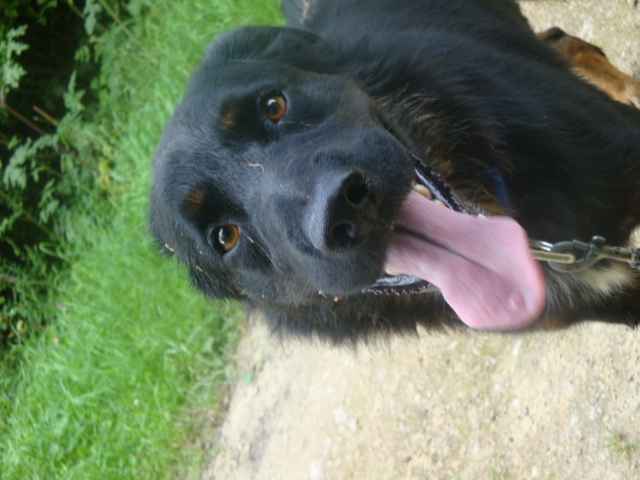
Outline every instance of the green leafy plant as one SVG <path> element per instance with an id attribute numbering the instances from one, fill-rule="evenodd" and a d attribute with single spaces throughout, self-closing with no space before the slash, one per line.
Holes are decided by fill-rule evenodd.
<path id="1" fill-rule="evenodd" d="M 18 62 L 17 64 L 15 57 L 19 56 L 22 52 L 28 48 L 28 45 L 18 40 L 21 37 L 25 34 L 27 26 L 23 25 L 9 30 L 0 44 L 0 55 L 2 59 L 2 76 L 4 88 L 18 88 L 19 80 L 27 72 Z"/>
<path id="2" fill-rule="evenodd" d="M 110 166 L 107 160 L 111 147 L 100 126 L 92 121 L 93 110 L 86 105 L 95 103 L 96 92 L 91 91 L 91 78 L 98 72 L 91 35 L 99 24 L 102 9 L 98 3 L 90 0 L 85 3 L 84 13 L 73 6 L 50 0 L 10 2 L 0 30 L 4 33 L 0 48 L 2 83 L 0 87 L 0 123 L 7 134 L 0 135 L 0 332 L 4 342 L 22 336 L 47 320 L 47 291 L 55 274 L 70 259 L 69 240 L 74 212 L 108 196 L 110 185 Z M 53 50 L 61 66 L 55 81 L 41 74 L 39 63 L 42 54 L 34 51 L 32 56 L 23 57 L 30 52 L 30 44 L 39 45 L 55 33 L 50 30 L 71 23 L 76 25 L 76 35 L 66 39 L 63 48 Z M 32 20 L 30 25 L 13 25 L 19 20 Z M 60 83 L 65 77 L 67 85 L 63 90 Z M 42 105 L 48 105 L 51 111 L 46 112 Z"/>

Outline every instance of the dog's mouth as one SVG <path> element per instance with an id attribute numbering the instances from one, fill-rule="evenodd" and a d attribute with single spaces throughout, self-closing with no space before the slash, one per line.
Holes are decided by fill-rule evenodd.
<path id="1" fill-rule="evenodd" d="M 473 328 L 489 330 L 510 330 L 523 328 L 536 321 L 544 306 L 545 292 L 541 268 L 531 255 L 525 231 L 510 217 L 483 217 L 475 208 L 467 206 L 455 196 L 452 190 L 440 176 L 416 157 L 411 155 L 415 163 L 415 185 L 406 200 L 394 224 L 385 264 L 385 274 L 364 291 L 379 294 L 418 294 L 438 289 L 462 321 Z"/>
<path id="2" fill-rule="evenodd" d="M 462 202 L 456 198 L 450 186 L 433 169 L 429 167 L 413 154 L 409 152 L 414 164 L 414 184 L 412 190 L 429 200 L 456 212 L 471 215 L 470 211 L 475 209 L 464 206 Z M 415 276 L 398 272 L 387 268 L 384 275 L 373 284 L 365 290 L 376 294 L 393 294 L 397 295 L 421 293 L 437 290 L 437 286 L 432 283 Z"/>

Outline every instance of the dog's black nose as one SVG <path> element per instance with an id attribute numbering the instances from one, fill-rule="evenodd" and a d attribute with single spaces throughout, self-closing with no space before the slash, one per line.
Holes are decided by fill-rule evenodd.
<path id="1" fill-rule="evenodd" d="M 327 172 L 319 178 L 307 208 L 305 223 L 306 234 L 315 248 L 324 253 L 344 252 L 355 248 L 364 242 L 373 228 L 376 220 L 378 203 L 374 190 L 363 171 L 358 169 Z"/>

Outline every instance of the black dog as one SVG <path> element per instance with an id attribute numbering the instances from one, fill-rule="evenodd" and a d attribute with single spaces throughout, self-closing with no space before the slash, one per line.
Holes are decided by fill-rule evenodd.
<path id="1" fill-rule="evenodd" d="M 155 156 L 150 211 L 151 229 L 162 249 L 186 264 L 196 287 L 212 297 L 239 299 L 264 312 L 276 331 L 349 342 L 381 333 L 414 331 L 418 323 L 430 328 L 466 324 L 475 328 L 499 330 L 563 326 L 586 318 L 637 324 L 640 318 L 640 272 L 621 262 L 606 259 L 579 273 L 557 272 L 533 259 L 526 236 L 551 243 L 573 240 L 588 242 L 594 234 L 606 237 L 608 244 L 627 248 L 640 219 L 640 111 L 615 102 L 573 74 L 565 61 L 535 37 L 515 3 L 508 0 L 284 0 L 283 7 L 290 28 L 250 27 L 226 34 L 212 45 L 166 129 Z M 640 262 L 630 249 L 630 264 Z"/>

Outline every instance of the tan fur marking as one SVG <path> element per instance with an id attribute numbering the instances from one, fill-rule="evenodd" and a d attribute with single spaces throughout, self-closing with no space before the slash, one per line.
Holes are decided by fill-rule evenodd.
<path id="1" fill-rule="evenodd" d="M 204 203 L 206 199 L 206 191 L 201 189 L 194 189 L 185 200 L 185 204 L 189 212 L 193 214 L 197 213 L 200 209 Z"/>
<path id="2" fill-rule="evenodd" d="M 640 109 L 640 83 L 634 78 L 620 71 L 594 46 L 576 37 L 565 35 L 556 40 L 547 38 L 549 30 L 538 34 L 538 37 L 565 57 L 573 67 L 574 71 L 590 83 L 606 93 L 613 99 L 622 103 L 634 105 Z"/>
<path id="3" fill-rule="evenodd" d="M 631 236 L 630 244 L 632 248 L 635 248 L 640 247 L 640 226 L 638 226 L 634 231 Z"/>
<path id="4" fill-rule="evenodd" d="M 231 130 L 237 126 L 237 118 L 238 112 L 237 108 L 232 106 L 226 109 L 220 120 L 219 127 L 221 131 L 226 132 Z"/>
<path id="5" fill-rule="evenodd" d="M 628 265 L 620 263 L 603 270 L 588 270 L 581 275 L 584 280 L 585 286 L 592 289 L 603 296 L 607 296 L 617 291 L 621 291 L 632 283 L 633 279 L 633 271 Z"/>

